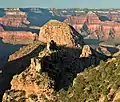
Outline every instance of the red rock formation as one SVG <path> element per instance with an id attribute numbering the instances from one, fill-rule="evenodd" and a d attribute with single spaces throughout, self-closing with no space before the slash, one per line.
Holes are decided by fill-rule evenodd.
<path id="1" fill-rule="evenodd" d="M 98 16 L 94 13 L 90 11 L 90 12 L 87 13 L 86 18 L 86 23 L 89 24 L 100 24 L 101 22 Z"/>
<path id="2" fill-rule="evenodd" d="M 27 18 L 23 16 L 5 16 L 1 18 L 0 19 L 0 24 L 4 25 L 5 26 L 15 26 L 16 27 L 23 26 L 23 23 L 28 24 L 31 22 L 27 21 Z"/>
<path id="3" fill-rule="evenodd" d="M 81 29 L 86 20 L 86 15 L 82 15 L 78 16 L 68 16 L 67 19 L 66 18 L 64 22 L 69 23 L 71 25 L 78 31 Z"/>
<path id="4" fill-rule="evenodd" d="M 37 39 L 37 34 L 33 34 L 32 32 L 20 31 L 13 31 L 15 32 L 11 31 L 6 31 L 4 32 L 0 32 L 0 37 L 3 38 L 3 41 L 9 43 L 15 43 L 24 42 L 22 43 L 27 42 L 25 43 L 29 42 L 27 43 L 32 42 Z"/>
<path id="5" fill-rule="evenodd" d="M 2 38 L 3 42 L 7 43 L 18 44 L 25 44 L 30 43 L 38 39 L 38 35 L 34 33 L 34 35 L 32 32 L 20 31 L 4 31 L 3 27 L 1 25 L 0 28 L 0 38 Z"/>
<path id="6" fill-rule="evenodd" d="M 86 20 L 86 15 L 82 15 L 78 16 L 68 16 L 67 19 L 66 18 L 64 22 L 66 22 L 73 25 L 74 24 L 83 24 Z"/>
<path id="7" fill-rule="evenodd" d="M 27 17 L 25 13 L 20 11 L 20 10 L 16 8 L 17 9 L 5 9 L 5 14 L 7 14 L 3 17 L 0 17 L 0 24 L 4 25 L 5 26 L 16 26 L 14 27 L 18 26 L 16 27 L 23 26 L 23 23 L 27 24 L 31 23 L 27 20 Z"/>
<path id="8" fill-rule="evenodd" d="M 111 37 L 116 40 L 120 40 L 119 37 L 120 39 L 120 23 L 109 21 L 105 21 L 107 22 L 101 22 L 98 26 L 97 24 L 91 25 L 93 24 L 89 25 L 88 29 L 89 27 L 89 29 L 93 27 L 95 28 L 90 31 L 95 33 L 91 34 L 93 35 L 90 35 L 92 39 L 92 36 L 98 35 L 100 38 L 101 39 L 105 40 L 109 40 Z"/>
<path id="9" fill-rule="evenodd" d="M 91 30 L 95 30 L 97 25 L 99 25 L 101 22 L 96 14 L 92 12 L 89 12 L 85 15 L 75 16 L 71 16 L 67 18 L 64 22 L 66 22 L 70 24 L 78 31 L 80 31 L 80 30 L 82 27 L 85 22 L 88 26 L 92 24 L 92 26 L 88 27 L 90 31 Z"/>
<path id="10" fill-rule="evenodd" d="M 113 31 L 113 35 L 116 40 L 120 40 L 120 23 L 119 23 L 112 21 L 106 21 L 104 22 L 100 21 L 99 17 L 94 13 L 93 12 L 89 12 L 85 15 L 73 17 L 69 17 L 63 22 L 67 22 L 69 23 L 78 31 L 80 31 L 81 27 L 82 29 L 83 24 L 86 24 L 87 25 L 89 32 L 93 35 L 90 35 L 91 39 L 92 37 L 96 38 L 94 37 L 99 37 L 101 39 L 105 40 L 109 40 L 109 39 L 111 36 L 110 31 L 111 33 L 111 29 Z"/>
<path id="11" fill-rule="evenodd" d="M 38 48 L 38 47 L 40 44 L 40 42 L 35 42 L 37 43 L 33 43 L 28 45 L 21 48 L 17 51 L 9 56 L 8 61 L 12 61 L 23 57 L 29 54 L 34 50 L 37 48 Z"/>

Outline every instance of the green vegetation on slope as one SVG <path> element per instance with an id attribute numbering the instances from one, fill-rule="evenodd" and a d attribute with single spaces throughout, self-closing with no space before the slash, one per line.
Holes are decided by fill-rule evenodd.
<path id="1" fill-rule="evenodd" d="M 117 59 L 110 62 L 106 62 L 108 63 L 102 61 L 98 67 L 94 68 L 89 68 L 84 71 L 84 72 L 77 75 L 76 79 L 74 79 L 73 84 L 73 86 L 69 87 L 68 92 L 62 89 L 56 94 L 60 93 L 59 94 L 57 98 L 57 101 L 60 102 L 96 102 L 101 98 L 99 97 L 103 97 L 104 102 L 111 102 L 114 98 L 117 91 L 120 86 L 120 59 Z M 118 101 L 117 99 L 116 102 Z"/>

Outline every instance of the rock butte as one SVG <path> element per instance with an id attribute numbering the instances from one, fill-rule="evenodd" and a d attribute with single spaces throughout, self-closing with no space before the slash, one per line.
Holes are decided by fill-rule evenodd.
<path id="1" fill-rule="evenodd" d="M 63 22 L 62 22 L 55 20 L 50 20 L 50 21 L 40 28 L 39 39 L 38 37 L 39 41 L 40 41 L 44 43 L 51 42 L 49 41 L 53 40 L 59 45 L 65 45 L 71 47 L 79 46 L 80 44 L 80 47 L 83 43 L 83 39 L 81 35 L 71 26 Z"/>

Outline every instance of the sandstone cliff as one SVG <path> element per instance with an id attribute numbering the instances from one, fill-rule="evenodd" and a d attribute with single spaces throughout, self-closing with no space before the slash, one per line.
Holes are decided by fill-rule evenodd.
<path id="1" fill-rule="evenodd" d="M 86 20 L 86 15 L 82 15 L 78 16 L 69 16 L 63 21 L 70 24 L 71 25 L 79 32 Z"/>
<path id="2" fill-rule="evenodd" d="M 102 40 L 109 41 L 113 41 L 120 42 L 118 41 L 120 36 L 120 32 L 119 27 L 120 29 L 120 24 L 116 22 L 108 21 L 104 22 L 103 22 L 96 26 L 95 25 L 93 31 L 92 29 L 90 30 L 94 33 L 88 36 L 92 38 L 94 38 L 96 35 L 97 39 Z M 90 25 L 89 26 L 88 28 L 92 28 L 94 26 Z"/>

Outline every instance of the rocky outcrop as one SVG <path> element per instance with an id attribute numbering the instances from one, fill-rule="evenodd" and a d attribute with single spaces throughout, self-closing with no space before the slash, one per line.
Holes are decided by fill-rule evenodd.
<path id="1" fill-rule="evenodd" d="M 52 39 L 48 44 L 47 42 L 47 50 L 57 50 L 57 48 L 56 41 L 55 43 Z"/>
<path id="2" fill-rule="evenodd" d="M 95 50 L 99 51 L 98 52 L 103 54 L 107 56 L 112 56 L 112 52 L 108 51 L 109 50 L 105 47 L 101 46 Z"/>
<path id="3" fill-rule="evenodd" d="M 63 21 L 67 23 L 68 23 L 72 25 L 77 24 L 84 24 L 84 23 L 86 20 L 86 15 L 84 14 L 85 15 L 75 16 L 69 16 Z"/>
<path id="4" fill-rule="evenodd" d="M 96 24 L 93 25 L 91 24 L 90 23 L 88 27 L 91 33 L 92 34 L 88 36 L 91 38 L 97 38 L 99 40 L 112 41 L 116 42 L 114 41 L 119 42 L 120 32 L 119 28 L 120 30 L 120 24 L 116 22 L 108 21 L 104 22 L 100 22 L 102 23 L 96 25 Z"/>
<path id="5" fill-rule="evenodd" d="M 40 41 L 44 43 L 51 42 L 49 41 L 53 40 L 57 43 L 55 44 L 62 45 L 63 45 L 71 47 L 79 46 L 83 45 L 83 39 L 81 35 L 71 26 L 65 23 L 58 21 L 54 20 L 50 20 L 49 22 L 44 25 L 44 26 L 40 28 L 39 38 L 39 42 Z"/>
<path id="6" fill-rule="evenodd" d="M 29 24 L 31 22 L 28 21 L 26 17 L 20 16 L 15 16 L 17 15 L 13 16 L 5 16 L 0 18 L 0 24 L 4 25 L 5 26 L 10 26 L 17 27 L 21 27 L 25 25 L 23 24 Z"/>
<path id="7" fill-rule="evenodd" d="M 117 89 L 119 90 L 115 91 L 117 90 L 114 91 L 115 96 L 113 100 L 113 102 L 119 102 L 120 100 L 120 89 Z M 116 91 L 116 94 L 115 93 L 115 92 Z"/>
<path id="8" fill-rule="evenodd" d="M 33 41 L 37 40 L 38 37 L 37 34 L 34 33 L 34 35 L 32 32 L 20 31 L 3 31 L 5 32 L 0 32 L 0 37 L 2 38 L 3 42 L 7 43 L 16 44 L 27 44 L 33 42 Z"/>
<path id="9" fill-rule="evenodd" d="M 29 54 L 33 51 L 38 47 L 40 43 L 39 42 L 35 42 L 35 43 L 30 44 L 21 48 L 17 51 L 9 56 L 8 61 L 13 61 L 17 59 L 21 58 Z"/>
<path id="10" fill-rule="evenodd" d="M 84 45 L 82 51 L 81 55 L 79 56 L 82 57 L 90 57 L 92 54 L 91 48 L 87 45 Z"/>
<path id="11" fill-rule="evenodd" d="M 108 21 L 104 22 L 103 22 L 96 26 L 94 26 L 94 29 L 90 31 L 92 32 L 90 36 L 89 34 L 89 37 L 94 38 L 96 35 L 97 37 L 97 39 L 102 40 L 109 41 L 113 40 L 111 41 L 115 40 L 113 41 L 118 41 L 120 36 L 120 29 L 119 31 L 120 27 L 120 24 L 116 22 Z M 89 28 L 92 28 L 93 26 L 94 25 L 89 25 L 88 29 Z"/>
<path id="12" fill-rule="evenodd" d="M 86 23 L 89 24 L 100 24 L 101 22 L 101 21 L 97 15 L 91 11 L 89 11 L 86 15 Z"/>
<path id="13" fill-rule="evenodd" d="M 0 24 L 4 26 L 0 26 L 0 38 L 2 38 L 3 42 L 13 44 L 27 44 L 32 42 L 36 40 L 37 40 L 38 37 L 37 34 L 33 33 L 30 31 L 7 31 L 3 30 L 6 29 L 2 27 L 5 26 L 3 27 L 7 26 L 16 27 L 20 27 L 24 25 L 24 24 L 28 24 L 31 22 L 27 21 L 27 17 L 25 13 L 20 11 L 19 8 L 13 8 L 15 9 L 10 8 L 9 9 L 5 9 L 6 16 L 5 14 L 5 16 L 0 18 Z"/>

